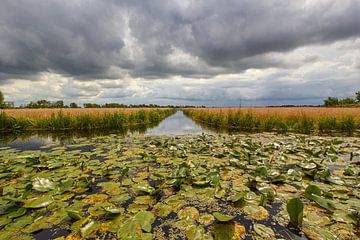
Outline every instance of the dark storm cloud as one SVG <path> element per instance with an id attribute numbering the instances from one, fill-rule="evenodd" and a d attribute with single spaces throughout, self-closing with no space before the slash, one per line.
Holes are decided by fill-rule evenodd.
<path id="1" fill-rule="evenodd" d="M 165 55 L 158 49 L 166 49 L 165 53 L 170 53 L 169 44 L 198 57 L 213 66 L 221 66 L 227 68 L 240 70 L 250 68 L 254 63 L 243 61 L 247 58 L 271 52 L 282 52 L 310 44 L 322 44 L 358 35 L 360 34 L 360 17 L 358 13 L 360 9 L 360 1 L 323 1 L 323 4 L 317 4 L 308 7 L 304 6 L 304 1 L 259 1 L 233 0 L 225 1 L 209 0 L 184 2 L 177 4 L 157 0 L 148 2 L 140 1 L 132 1 L 128 5 L 131 10 L 130 26 L 135 37 L 142 43 L 149 60 L 154 59 L 158 61 Z M 263 65 L 262 59 L 258 58 L 258 65 Z M 268 62 L 264 65 L 271 67 L 272 63 Z"/>
<path id="2" fill-rule="evenodd" d="M 238 72 L 249 68 L 294 67 L 279 59 L 268 57 L 271 52 L 286 52 L 295 48 L 312 44 L 325 44 L 360 35 L 360 1 L 354 0 L 335 1 L 239 0 L 217 1 L 219 0 L 176 1 L 154 0 L 150 1 L 142 0 L 74 0 L 70 1 L 56 0 L 2 0 L 0 10 L 0 79 L 8 79 L 49 70 L 58 73 L 73 76 L 79 79 L 105 78 L 109 79 L 120 77 L 119 73 L 109 73 L 109 67 L 117 67 L 133 76 L 141 76 L 147 78 L 177 75 L 210 76 L 218 74 Z M 170 61 L 171 57 L 176 60 L 183 53 L 190 59 L 178 62 Z"/>
<path id="3" fill-rule="evenodd" d="M 117 27 L 114 21 L 114 10 L 111 5 L 106 5 L 96 1 L 71 1 L 23 0 L 17 1 L 5 0 L 1 2 L 0 13 L 0 72 L 4 74 L 15 74 L 34 73 L 42 71 L 52 70 L 61 73 L 73 75 L 89 75 L 101 73 L 116 61 L 117 54 L 124 45 L 122 39 L 111 30 Z"/>

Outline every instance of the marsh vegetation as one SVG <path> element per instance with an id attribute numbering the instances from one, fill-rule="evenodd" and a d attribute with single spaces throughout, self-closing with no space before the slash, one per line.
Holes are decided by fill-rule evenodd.
<path id="1" fill-rule="evenodd" d="M 209 131 L 205 134 L 186 132 L 190 126 L 184 126 L 184 134 L 165 132 L 169 127 L 160 125 L 160 136 L 151 135 L 103 132 L 96 128 L 90 128 L 91 135 L 79 135 L 73 130 L 57 131 L 51 133 L 57 138 L 72 136 L 63 141 L 51 141 L 32 148 L 16 148 L 9 144 L 0 148 L 0 236 L 5 239 L 54 239 L 58 240 L 91 239 L 303 239 L 356 239 L 359 233 L 360 211 L 360 140 L 355 137 L 342 136 L 338 137 L 307 135 L 292 133 L 253 133 L 221 134 Z M 91 117 L 103 119 L 107 114 L 117 114 L 127 117 L 125 123 L 147 121 L 157 123 L 175 110 L 144 110 L 139 109 L 126 112 L 111 112 L 93 113 Z M 47 116 L 34 114 L 31 118 L 36 122 L 64 114 L 69 120 L 83 116 L 78 111 L 66 112 L 48 109 Z M 178 123 L 190 124 L 191 120 L 182 121 L 177 118 L 187 118 L 179 113 L 170 121 L 163 121 L 175 128 Z M 215 110 L 191 109 L 193 118 L 213 114 Z M 149 117 L 153 111 L 160 111 L 160 118 Z M 51 132 L 38 129 L 37 134 L 46 136 Z M 7 116 L 16 119 L 22 116 L 7 112 Z M 8 135 L 28 133 L 32 131 L 19 131 Z M 343 119 L 341 114 L 332 117 Z M 222 109 L 231 112 L 235 110 Z"/>
<path id="2" fill-rule="evenodd" d="M 315 133 L 326 133 L 341 132 L 347 134 L 354 133 L 360 129 L 360 108 L 334 108 L 312 107 L 296 107 L 290 108 L 286 107 L 282 108 L 203 108 L 185 109 L 184 113 L 198 123 L 207 127 L 227 130 L 230 132 L 249 131 L 262 132 L 268 132 L 273 131 L 278 132 Z"/>
<path id="3" fill-rule="evenodd" d="M 170 115 L 175 113 L 175 109 L 145 109 L 138 108 L 134 109 L 19 109 L 3 110 L 0 114 L 0 131 L 9 132 L 29 130 L 64 130 L 68 129 L 77 130 L 102 129 L 122 129 L 132 127 L 138 125 L 145 125 L 159 122 Z"/>

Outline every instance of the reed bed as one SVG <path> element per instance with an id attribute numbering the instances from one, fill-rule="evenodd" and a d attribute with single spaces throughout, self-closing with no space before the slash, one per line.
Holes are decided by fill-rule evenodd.
<path id="1" fill-rule="evenodd" d="M 161 120 L 174 113 L 175 109 L 143 109 L 135 108 L 133 109 L 25 109 L 5 110 L 0 112 L 0 131 L 7 132 L 27 130 L 57 130 L 74 129 L 78 130 L 89 129 L 120 129 L 137 125 L 146 125 L 160 122 Z"/>
<path id="2" fill-rule="evenodd" d="M 70 116 L 91 115 L 100 115 L 116 113 L 130 114 L 135 113 L 141 111 L 148 111 L 159 110 L 156 108 L 61 108 L 57 108 L 49 109 L 42 108 L 38 109 L 5 109 L 1 111 L 5 112 L 9 116 L 18 118 L 20 117 L 24 117 L 28 118 L 35 119 L 50 117 L 55 114 L 62 113 Z"/>
<path id="3" fill-rule="evenodd" d="M 199 123 L 206 126 L 226 129 L 230 131 L 238 130 L 245 131 L 293 131 L 301 133 L 322 132 L 344 132 L 351 133 L 360 129 L 360 108 L 333 108 L 311 107 L 290 107 L 288 108 L 280 107 L 278 108 L 207 108 L 185 109 L 184 113 Z"/>

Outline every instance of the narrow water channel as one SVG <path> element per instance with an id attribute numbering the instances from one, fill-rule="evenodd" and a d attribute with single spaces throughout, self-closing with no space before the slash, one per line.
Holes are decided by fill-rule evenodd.
<path id="1" fill-rule="evenodd" d="M 52 143 L 59 144 L 65 144 L 75 138 L 83 137 L 88 138 L 98 136 L 103 136 L 111 134 L 115 134 L 123 136 L 127 134 L 144 134 L 149 136 L 164 135 L 177 135 L 194 134 L 209 133 L 210 131 L 203 128 L 197 124 L 190 118 L 184 115 L 182 111 L 178 111 L 161 122 L 158 125 L 148 129 L 127 129 L 119 131 L 117 130 L 108 130 L 100 131 L 102 130 L 90 131 L 68 131 L 56 132 L 40 131 L 31 133 L 30 131 L 23 134 L 3 136 L 0 136 L 0 147 L 9 147 L 21 150 L 37 150 L 44 146 Z"/>
<path id="2" fill-rule="evenodd" d="M 192 119 L 188 117 L 181 111 L 177 111 L 175 114 L 165 119 L 157 126 L 153 128 L 147 130 L 145 134 L 148 135 L 177 135 L 194 134 L 209 133 L 209 130 L 207 130 L 203 128 L 199 125 L 195 123 Z"/>

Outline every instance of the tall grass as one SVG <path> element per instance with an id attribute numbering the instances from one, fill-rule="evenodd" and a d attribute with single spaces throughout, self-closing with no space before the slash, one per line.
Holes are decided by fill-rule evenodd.
<path id="1" fill-rule="evenodd" d="M 225 129 L 231 132 L 234 131 L 276 131 L 281 132 L 292 131 L 307 134 L 314 132 L 326 133 L 337 132 L 341 132 L 352 133 L 360 129 L 360 109 L 340 109 L 340 113 L 333 110 L 332 108 L 329 112 L 327 108 L 271 108 L 224 109 L 212 108 L 210 109 L 184 109 L 183 112 L 197 122 L 208 127 Z"/>
<path id="2" fill-rule="evenodd" d="M 0 131 L 6 131 L 8 132 L 26 130 L 57 130 L 74 129 L 78 130 L 87 129 L 121 129 L 126 127 L 130 127 L 138 125 L 146 125 L 156 123 L 167 117 L 176 111 L 173 109 L 156 109 L 146 110 L 138 109 L 140 110 L 122 111 L 114 111 L 112 112 L 108 111 L 100 113 L 95 111 L 93 114 L 89 111 L 83 112 L 83 114 L 60 111 L 52 112 L 49 116 L 47 110 L 41 110 L 45 113 L 43 117 L 39 114 L 34 117 L 28 117 L 25 115 L 20 115 L 17 113 L 16 117 L 10 115 L 4 112 L 0 112 Z"/>

